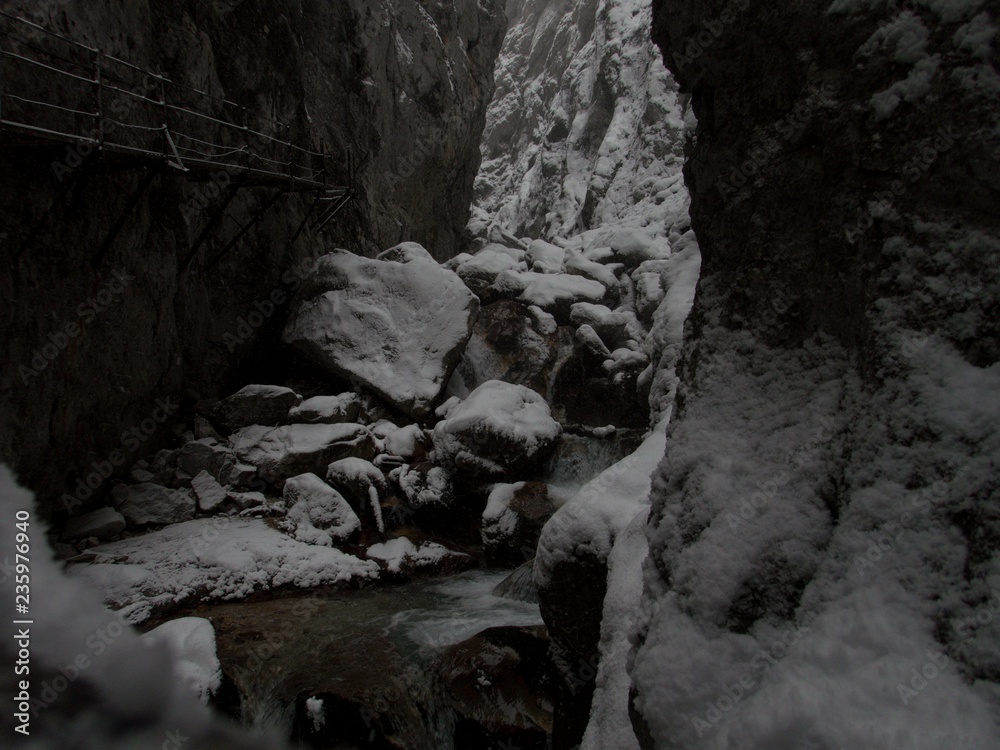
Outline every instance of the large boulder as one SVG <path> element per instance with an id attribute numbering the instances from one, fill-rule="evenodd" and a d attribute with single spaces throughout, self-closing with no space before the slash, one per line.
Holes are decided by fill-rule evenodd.
<path id="1" fill-rule="evenodd" d="M 332 547 L 334 542 L 345 541 L 360 530 L 360 520 L 343 496 L 315 474 L 306 473 L 291 478 L 284 484 L 283 495 L 288 511 L 281 524 L 294 538 L 302 542 Z"/>
<path id="2" fill-rule="evenodd" d="M 551 417 L 546 400 L 527 387 L 491 380 L 478 387 L 463 401 L 445 410 L 444 419 L 435 426 L 433 438 L 437 459 L 446 466 L 475 476 L 519 478 L 528 476 L 552 452 L 561 433 L 560 425 Z"/>
<path id="3" fill-rule="evenodd" d="M 425 415 L 437 398 L 459 360 L 478 314 L 479 302 L 455 273 L 414 255 L 408 262 L 370 260 L 342 250 L 320 258 L 300 290 L 282 338 L 334 374 L 353 380 L 378 393 L 397 408 L 417 419 Z"/>
<path id="4" fill-rule="evenodd" d="M 230 439 L 233 448 L 241 461 L 256 466 L 260 476 L 271 483 L 279 484 L 290 477 L 307 472 L 324 472 L 331 462 L 348 457 L 355 457 L 372 460 L 377 450 L 375 438 L 367 427 L 357 424 L 294 424 L 270 429 L 253 426 L 234 432 Z"/>
<path id="5" fill-rule="evenodd" d="M 317 396 L 303 401 L 288 412 L 288 422 L 293 423 L 325 424 L 352 423 L 358 420 L 361 409 L 360 397 L 352 391 L 334 396 Z"/>

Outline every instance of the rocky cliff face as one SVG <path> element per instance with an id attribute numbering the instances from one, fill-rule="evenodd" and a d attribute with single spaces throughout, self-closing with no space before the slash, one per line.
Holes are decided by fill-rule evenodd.
<path id="1" fill-rule="evenodd" d="M 996 501 L 998 341 L 995 323 L 1000 282 L 996 260 L 1000 237 L 994 211 L 999 190 L 996 4 L 972 0 L 910 3 L 796 2 L 780 9 L 745 2 L 656 1 L 654 35 L 699 119 L 684 175 L 692 194 L 691 217 L 705 259 L 681 367 L 681 387 L 664 460 L 654 480 L 641 640 L 632 662 L 634 726 L 645 747 L 664 748 L 934 748 L 959 741 L 976 748 L 996 746 L 1000 664 L 995 585 L 998 568 Z"/>
<path id="2" fill-rule="evenodd" d="M 674 84 L 649 41 L 649 4 L 635 0 L 619 1 L 511 0 L 506 4 L 511 26 L 497 68 L 497 91 L 488 114 L 483 143 L 484 161 L 476 182 L 476 205 L 502 227 L 518 236 L 551 238 L 566 237 L 628 217 L 657 213 L 655 206 L 663 204 L 658 181 L 679 171 L 682 154 L 683 107 Z"/>
<path id="3" fill-rule="evenodd" d="M 48 498 L 89 496 L 88 478 L 102 491 L 103 474 L 129 464 L 161 440 L 181 401 L 214 394 L 238 361 L 246 362 L 258 340 L 276 340 L 286 304 L 313 258 L 337 245 L 370 255 L 404 239 L 419 240 L 441 260 L 455 254 L 467 216 L 486 107 L 493 91 L 493 67 L 506 27 L 501 7 L 489 1 L 459 12 L 450 2 L 246 2 L 182 5 L 154 0 L 129 4 L 70 2 L 7 3 L 4 10 L 25 15 L 54 30 L 246 108 L 253 128 L 327 152 L 333 182 L 345 182 L 348 149 L 357 165 L 357 196 L 322 236 L 308 228 L 293 245 L 290 240 L 309 208 L 312 195 L 282 196 L 238 245 L 219 258 L 226 243 L 276 191 L 264 188 L 238 190 L 225 219 L 211 231 L 188 267 L 181 267 L 232 184 L 227 176 L 197 183 L 164 169 L 143 186 L 146 173 L 80 166 L 79 152 L 65 147 L 5 150 L 0 234 L 5 248 L 0 291 L 5 306 L 0 331 L 6 347 L 0 385 L 0 453 L 27 483 Z M 217 142 L 210 122 L 193 134 Z"/>

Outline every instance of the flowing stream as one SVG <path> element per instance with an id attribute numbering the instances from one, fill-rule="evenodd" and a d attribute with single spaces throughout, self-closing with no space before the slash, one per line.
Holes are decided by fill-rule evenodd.
<path id="1" fill-rule="evenodd" d="M 449 648 L 489 628 L 539 626 L 542 622 L 537 604 L 496 596 L 491 592 L 511 571 L 472 571 L 446 578 L 417 580 L 398 585 L 197 607 L 192 614 L 213 619 L 223 671 L 238 691 L 240 721 L 259 732 L 273 732 L 323 748 L 453 748 L 455 715 L 442 699 L 436 660 Z"/>

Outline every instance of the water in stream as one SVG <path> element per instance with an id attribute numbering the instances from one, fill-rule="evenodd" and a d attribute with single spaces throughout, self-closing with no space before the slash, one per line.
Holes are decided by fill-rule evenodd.
<path id="1" fill-rule="evenodd" d="M 542 625 L 537 604 L 494 596 L 492 590 L 510 571 L 473 571 L 443 579 L 419 580 L 398 585 L 289 597 L 264 601 L 199 606 L 192 614 L 211 618 L 216 629 L 219 656 L 224 672 L 240 694 L 239 714 L 243 723 L 259 731 L 273 731 L 317 747 L 350 748 L 464 749 L 457 741 L 454 693 L 448 701 L 442 697 L 440 659 L 450 648 L 491 627 L 514 626 L 526 628 Z M 524 714 L 533 716 L 541 710 L 534 704 Z M 506 711 L 511 697 L 503 696 Z"/>

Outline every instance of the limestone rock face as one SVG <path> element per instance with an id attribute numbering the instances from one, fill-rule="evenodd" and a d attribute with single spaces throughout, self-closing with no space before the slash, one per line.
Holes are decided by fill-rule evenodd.
<path id="1" fill-rule="evenodd" d="M 165 2 L 42 2 L 12 0 L 4 10 L 214 96 L 204 114 L 240 120 L 239 110 L 222 104 L 223 98 L 246 108 L 249 127 L 327 154 L 324 165 L 331 185 L 347 182 L 348 150 L 354 156 L 356 198 L 320 234 L 310 225 L 293 244 L 288 243 L 312 206 L 313 194 L 286 194 L 256 222 L 250 235 L 217 258 L 240 224 L 247 226 L 272 191 L 262 188 L 241 189 L 185 269 L 180 268 L 238 180 L 191 180 L 177 170 L 161 172 L 143 193 L 143 170 L 95 171 L 73 167 L 58 188 L 73 184 L 75 207 L 55 203 L 52 166 L 64 166 L 67 152 L 8 165 L 0 192 L 0 233 L 6 250 L 30 261 L 0 271 L 0 294 L 10 312 L 0 318 L 0 337 L 7 347 L 0 373 L 0 456 L 42 494 L 43 508 L 88 472 L 91 463 L 120 448 L 122 432 L 163 415 L 158 399 L 176 416 L 185 391 L 195 400 L 212 399 L 273 323 L 316 257 L 340 245 L 371 256 L 406 239 L 419 242 L 439 261 L 457 254 L 467 220 L 496 59 L 507 24 L 501 0 L 457 4 L 447 0 L 406 0 L 375 6 L 368 0 L 314 2 L 265 0 L 203 4 L 193 11 Z M 36 353 L 71 322 L 84 327 L 52 361 Z M 207 142 L 227 143 L 212 121 L 187 118 L 186 133 Z M 143 451 L 156 449 L 167 429 L 161 419 L 154 442 L 144 442 Z M 105 239 L 118 234 L 102 260 L 95 256 Z M 98 292 L 110 305 L 90 303 Z M 45 229 L 31 239 L 33 226 Z"/>
<path id="2" fill-rule="evenodd" d="M 998 538 L 997 477 L 989 468 L 1000 447 L 996 428 L 999 340 L 995 322 L 1000 286 L 995 205 L 1000 192 L 999 93 L 996 52 L 972 40 L 996 37 L 996 17 L 980 2 L 892 4 L 807 2 L 784 5 L 657 0 L 653 32 L 699 119 L 685 176 L 692 192 L 691 215 L 704 260 L 680 370 L 681 384 L 666 457 L 654 476 L 640 636 L 632 668 L 634 725 L 645 747 L 709 748 L 736 736 L 741 746 L 889 747 L 934 748 L 959 735 L 972 747 L 998 744 L 996 624 L 972 624 L 987 605 L 997 557 L 985 540 Z M 703 713 L 741 675 L 753 675 L 753 691 L 710 722 Z M 899 698 L 919 670 L 944 653 L 950 662 L 910 701 Z M 879 716 L 879 728 L 862 729 L 871 710 Z M 681 664 L 698 671 L 697 685 L 686 679 Z M 770 664 L 762 673 L 753 663 L 759 654 Z"/>
<path id="3" fill-rule="evenodd" d="M 349 378 L 381 395 L 394 406 L 415 418 L 423 417 L 432 406 L 460 358 L 478 314 L 479 302 L 455 273 L 419 256 L 406 262 L 369 260 L 341 250 L 320 258 L 304 284 L 283 334 L 283 339 L 338 376 Z"/>

